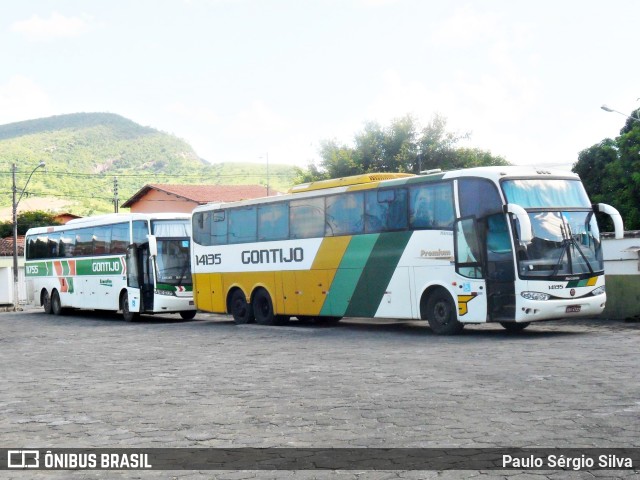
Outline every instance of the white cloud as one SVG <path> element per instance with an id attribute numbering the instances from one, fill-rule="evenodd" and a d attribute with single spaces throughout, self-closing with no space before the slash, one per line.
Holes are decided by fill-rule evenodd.
<path id="1" fill-rule="evenodd" d="M 11 27 L 11 31 L 24 35 L 27 39 L 35 41 L 44 41 L 59 38 L 77 37 L 89 31 L 89 25 L 90 17 L 86 16 L 80 17 L 68 17 L 53 11 L 49 18 L 45 18 L 35 15 L 28 19 L 15 22 Z"/>
<path id="2" fill-rule="evenodd" d="M 8 123 L 42 117 L 49 116 L 55 114 L 48 95 L 41 87 L 29 78 L 21 76 L 13 76 L 6 84 L 0 84 L 0 124 Z"/>

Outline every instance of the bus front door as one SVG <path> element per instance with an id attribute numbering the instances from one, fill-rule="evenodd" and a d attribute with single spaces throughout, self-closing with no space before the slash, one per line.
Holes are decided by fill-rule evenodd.
<path id="1" fill-rule="evenodd" d="M 487 296 L 486 289 L 485 268 L 483 264 L 482 245 L 478 221 L 473 217 L 457 220 L 454 228 L 455 236 L 455 264 L 458 277 L 456 282 L 458 310 L 458 317 L 461 322 L 470 323 L 483 323 L 487 321 Z"/>
<path id="2" fill-rule="evenodd" d="M 153 312 L 154 304 L 154 294 L 155 288 L 152 261 L 149 251 L 149 246 L 146 242 L 145 244 L 136 246 L 132 244 L 127 250 L 126 260 L 127 264 L 127 284 L 129 288 L 137 289 L 140 293 L 141 304 L 139 310 L 141 312 Z"/>
<path id="3" fill-rule="evenodd" d="M 494 321 L 513 321 L 515 317 L 515 266 L 513 256 L 513 249 L 505 215 L 501 213 L 486 217 L 486 248 L 485 252 L 488 305 L 489 318 Z"/>
<path id="4" fill-rule="evenodd" d="M 140 268 L 140 285 L 142 301 L 142 305 L 145 312 L 153 312 L 154 308 L 154 295 L 155 287 L 152 260 L 149 250 L 149 244 L 145 243 L 138 248 L 138 260 Z"/>

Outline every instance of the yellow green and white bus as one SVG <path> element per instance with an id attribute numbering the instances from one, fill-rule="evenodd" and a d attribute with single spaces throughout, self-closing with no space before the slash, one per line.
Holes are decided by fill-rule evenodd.
<path id="1" fill-rule="evenodd" d="M 508 330 L 519 331 L 534 321 L 596 315 L 602 312 L 606 302 L 602 252 L 595 212 L 602 211 L 612 216 L 618 237 L 622 235 L 622 222 L 617 211 L 604 203 L 592 206 L 578 176 L 570 172 L 552 172 L 526 167 L 484 167 L 446 172 L 427 172 L 423 175 L 371 174 L 299 185 L 285 195 L 223 204 L 209 204 L 195 208 L 192 215 L 192 263 L 195 302 L 199 310 L 232 314 L 236 323 L 284 324 L 292 317 L 305 321 L 334 322 L 343 317 L 373 317 L 426 320 L 437 334 L 456 334 L 468 323 L 498 322 Z"/>
<path id="2" fill-rule="evenodd" d="M 190 214 L 162 213 L 152 214 L 132 213 L 128 214 L 112 214 L 71 220 L 66 225 L 31 228 L 25 236 L 25 273 L 28 303 L 44 307 L 45 312 L 59 315 L 69 308 L 121 311 L 126 321 L 138 320 L 140 314 L 179 313 L 185 320 L 194 318 L 196 311 L 194 303 L 190 262 Z"/>

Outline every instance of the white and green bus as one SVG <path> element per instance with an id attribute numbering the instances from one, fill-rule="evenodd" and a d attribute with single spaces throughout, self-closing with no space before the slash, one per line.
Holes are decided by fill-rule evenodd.
<path id="1" fill-rule="evenodd" d="M 199 206 L 192 213 L 192 264 L 196 305 L 200 310 L 232 314 L 236 323 L 283 324 L 293 317 L 305 321 L 334 322 L 343 317 L 374 317 L 427 320 L 437 334 L 457 334 L 467 323 L 499 322 L 505 329 L 519 331 L 534 321 L 597 315 L 603 311 L 606 301 L 601 243 L 595 212 L 604 212 L 612 216 L 618 237 L 622 235 L 622 222 L 615 208 L 602 204 L 592 206 L 577 174 L 562 171 L 552 172 L 526 167 L 485 167 L 421 175 L 391 174 L 364 175 L 295 186 L 288 195 L 230 203 Z"/>
<path id="2" fill-rule="evenodd" d="M 59 315 L 69 308 L 121 311 L 126 321 L 138 320 L 140 314 L 179 313 L 184 320 L 195 317 L 190 261 L 190 214 L 162 213 L 153 214 L 133 213 L 128 214 L 111 214 L 72 220 L 65 225 L 33 228 L 27 232 L 25 240 L 25 269 L 28 303 L 44 307 L 45 312 Z"/>

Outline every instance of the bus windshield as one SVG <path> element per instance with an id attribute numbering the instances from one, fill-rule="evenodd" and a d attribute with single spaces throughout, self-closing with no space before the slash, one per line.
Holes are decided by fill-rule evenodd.
<path id="1" fill-rule="evenodd" d="M 189 220 L 154 220 L 151 225 L 152 233 L 157 237 L 158 255 L 156 261 L 156 273 L 158 282 L 175 286 L 182 286 L 191 285 L 190 253 L 189 228 Z"/>
<path id="2" fill-rule="evenodd" d="M 533 239 L 519 257 L 519 268 L 521 277 L 564 277 L 571 275 L 593 274 L 602 272 L 604 267 L 598 228 L 593 212 L 559 211 L 529 212 L 533 233 Z"/>
<path id="3" fill-rule="evenodd" d="M 189 255 L 190 248 L 188 239 L 166 239 L 158 238 L 157 242 L 158 250 L 158 255 L 156 260 L 157 278 L 158 282 L 176 286 L 192 285 Z"/>
<path id="4" fill-rule="evenodd" d="M 519 256 L 519 272 L 522 277 L 554 277 L 563 278 L 569 275 L 595 274 L 603 271 L 603 261 L 598 226 L 592 211 L 590 202 L 582 184 L 579 180 L 557 179 L 519 179 L 502 181 L 502 187 L 508 202 L 517 204 L 529 210 L 533 236 L 532 241 Z M 578 209 L 585 211 L 574 211 Z"/>
<path id="5" fill-rule="evenodd" d="M 545 208 L 549 207 L 558 208 L 564 207 L 573 208 L 582 208 L 591 209 L 591 204 L 582 184 L 579 180 L 553 179 L 519 179 L 515 180 L 506 180 L 502 182 L 502 187 L 508 202 L 516 204 L 524 208 Z"/>

